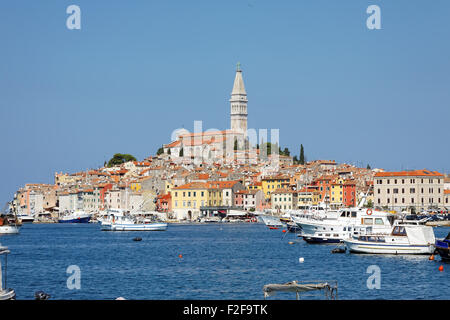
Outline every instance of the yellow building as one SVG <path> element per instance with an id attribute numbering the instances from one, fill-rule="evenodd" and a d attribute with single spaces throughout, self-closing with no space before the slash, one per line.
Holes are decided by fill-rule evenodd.
<path id="1" fill-rule="evenodd" d="M 199 215 L 200 211 L 200 207 L 207 206 L 222 206 L 222 189 L 216 184 L 209 182 L 192 182 L 181 186 L 172 188 L 172 208 L 178 219 L 186 218 L 190 220 Z"/>
<path id="2" fill-rule="evenodd" d="M 302 191 L 298 192 L 298 197 L 297 208 L 300 209 L 305 209 L 310 206 L 314 205 L 318 205 L 320 201 L 320 192 L 316 191 Z"/>
<path id="3" fill-rule="evenodd" d="M 271 199 L 271 192 L 272 192 L 278 189 L 289 189 L 290 178 L 288 176 L 282 175 L 276 175 L 278 176 L 267 177 L 262 179 L 262 189 L 264 193 L 265 197 L 266 200 Z"/>
<path id="4" fill-rule="evenodd" d="M 330 207 L 335 208 L 342 207 L 344 198 L 343 197 L 343 190 L 344 180 L 340 178 L 338 178 L 333 181 L 330 188 L 330 199 L 329 197 L 330 203 Z"/>

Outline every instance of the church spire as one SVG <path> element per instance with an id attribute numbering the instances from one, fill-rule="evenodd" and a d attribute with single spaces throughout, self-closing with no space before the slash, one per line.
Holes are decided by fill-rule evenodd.
<path id="1" fill-rule="evenodd" d="M 231 108 L 231 130 L 238 132 L 246 132 L 247 128 L 247 96 L 242 75 L 242 71 L 240 67 L 240 63 L 238 61 L 236 69 L 236 73 L 230 100 Z"/>
<path id="2" fill-rule="evenodd" d="M 237 64 L 235 80 L 234 81 L 233 89 L 231 94 L 234 95 L 246 95 L 246 93 L 244 83 L 242 76 L 242 71 L 240 67 L 240 63 L 238 62 Z"/>

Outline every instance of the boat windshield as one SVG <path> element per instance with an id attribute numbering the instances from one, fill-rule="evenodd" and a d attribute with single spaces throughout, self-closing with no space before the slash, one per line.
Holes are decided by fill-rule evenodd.
<path id="1" fill-rule="evenodd" d="M 393 228 L 392 235 L 397 236 L 406 236 L 406 232 L 405 227 L 401 226 L 397 226 Z"/>

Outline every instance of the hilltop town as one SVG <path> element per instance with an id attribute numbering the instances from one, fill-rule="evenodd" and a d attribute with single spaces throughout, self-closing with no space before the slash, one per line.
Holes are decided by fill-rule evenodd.
<path id="1" fill-rule="evenodd" d="M 304 155 L 292 156 L 286 147 L 283 151 L 276 139 L 269 143 L 267 138 L 251 139 L 247 125 L 247 105 L 248 101 L 241 70 L 238 63 L 230 101 L 230 119 L 231 129 L 222 131 L 178 132 L 174 140 L 162 146 L 157 153 L 141 161 L 127 161 L 81 172 L 71 173 L 55 173 L 53 184 L 27 184 L 15 193 L 11 206 L 17 214 L 33 215 L 39 220 L 51 220 L 66 212 L 79 210 L 95 214 L 112 209 L 121 209 L 127 211 L 157 211 L 162 213 L 167 220 L 196 220 L 206 212 L 235 210 L 256 211 L 269 211 L 275 214 L 323 203 L 333 208 L 357 206 L 363 195 L 367 195 L 366 206 L 397 211 L 417 212 L 431 210 L 448 210 L 450 193 L 450 178 L 442 173 L 425 169 L 399 172 L 386 172 L 382 169 L 365 168 L 329 160 L 305 161 Z"/>

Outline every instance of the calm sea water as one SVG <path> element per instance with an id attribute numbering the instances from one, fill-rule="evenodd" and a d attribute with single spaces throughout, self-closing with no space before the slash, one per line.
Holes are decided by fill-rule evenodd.
<path id="1" fill-rule="evenodd" d="M 435 261 L 429 261 L 427 256 L 392 256 L 345 254 L 331 254 L 334 245 L 310 245 L 291 234 L 285 234 L 278 230 L 270 230 L 262 224 L 238 224 L 170 225 L 166 232 L 101 232 L 99 224 L 25 224 L 18 235 L 0 237 L 0 243 L 9 247 L 11 253 L 8 257 L 8 286 L 16 290 L 17 299 L 34 299 L 34 291 L 42 290 L 50 294 L 52 299 L 114 299 L 120 296 L 131 299 L 263 299 L 262 288 L 264 284 L 316 279 L 337 280 L 339 288 L 339 299 L 447 299 L 450 295 L 450 264 L 441 263 L 439 255 Z M 81 271 L 81 290 L 71 290 L 67 288 L 67 268 L 71 265 L 78 265 Z M 381 288 L 369 290 L 366 285 L 369 275 L 366 271 L 371 264 L 381 268 Z M 434 228 L 436 237 L 445 238 L 450 228 Z M 273 298 L 280 299 L 295 299 L 295 295 L 282 294 Z M 136 236 L 143 238 L 140 242 L 131 241 Z M 444 266 L 444 272 L 437 271 L 440 265 Z M 300 257 L 304 257 L 304 263 L 299 262 Z"/>

